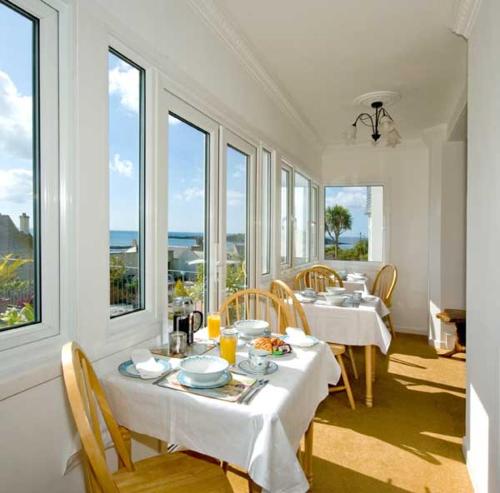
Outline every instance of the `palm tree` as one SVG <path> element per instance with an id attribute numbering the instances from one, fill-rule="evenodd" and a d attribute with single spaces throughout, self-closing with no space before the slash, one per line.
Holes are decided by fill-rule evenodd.
<path id="1" fill-rule="evenodd" d="M 325 228 L 328 234 L 335 244 L 335 258 L 338 258 L 338 252 L 340 236 L 345 232 L 351 229 L 352 225 L 352 216 L 349 210 L 343 206 L 336 204 L 334 207 L 328 207 L 325 211 Z"/>

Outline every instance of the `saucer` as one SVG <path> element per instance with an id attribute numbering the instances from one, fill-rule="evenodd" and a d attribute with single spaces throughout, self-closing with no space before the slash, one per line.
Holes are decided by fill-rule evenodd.
<path id="1" fill-rule="evenodd" d="M 311 347 L 317 344 L 320 340 L 313 336 L 306 336 L 302 342 L 298 343 L 294 343 L 292 338 L 286 336 L 282 339 L 289 345 L 298 347 L 305 348 Z"/>
<path id="2" fill-rule="evenodd" d="M 210 382 L 202 383 L 198 383 L 194 382 L 181 370 L 177 375 L 177 381 L 182 385 L 190 388 L 197 389 L 208 389 L 221 387 L 227 384 L 232 380 L 232 376 L 230 371 L 225 371 L 221 377 L 214 381 Z"/>
<path id="3" fill-rule="evenodd" d="M 123 362 L 119 365 L 118 370 L 121 374 L 128 377 L 137 378 L 141 378 L 145 380 L 153 379 L 158 378 L 169 370 L 170 370 L 171 366 L 168 360 L 163 359 L 159 358 L 155 358 L 155 361 L 161 364 L 163 367 L 162 373 L 153 377 L 149 377 L 147 378 L 141 377 L 134 364 L 132 360 L 128 360 Z"/>
<path id="4" fill-rule="evenodd" d="M 246 373 L 254 375 L 266 375 L 274 373 L 278 370 L 278 366 L 274 361 L 269 361 L 269 364 L 265 372 L 260 372 L 253 369 L 250 365 L 250 359 L 246 359 L 238 362 L 238 368 Z"/>

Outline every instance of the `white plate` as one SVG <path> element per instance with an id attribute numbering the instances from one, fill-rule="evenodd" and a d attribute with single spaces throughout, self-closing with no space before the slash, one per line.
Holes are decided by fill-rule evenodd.
<path id="1" fill-rule="evenodd" d="M 290 341 L 294 340 L 286 335 L 283 339 L 284 341 L 294 347 L 298 347 L 305 348 L 311 347 L 319 343 L 319 339 L 313 336 L 306 336 L 304 340 L 308 342 L 300 343 L 294 343 Z"/>
<path id="2" fill-rule="evenodd" d="M 376 301 L 378 299 L 377 296 L 366 294 L 362 296 L 363 301 L 372 302 Z"/>
<path id="3" fill-rule="evenodd" d="M 135 366 L 131 359 L 123 362 L 119 365 L 118 370 L 121 374 L 128 377 L 137 378 L 141 378 L 147 380 L 158 378 L 163 374 L 167 372 L 171 367 L 171 366 L 168 360 L 160 358 L 156 358 L 154 359 L 164 367 L 162 373 L 148 378 L 141 377 Z"/>
<path id="4" fill-rule="evenodd" d="M 177 374 L 177 379 L 180 384 L 187 387 L 195 389 L 205 389 L 216 388 L 221 387 L 227 384 L 231 381 L 232 377 L 231 373 L 229 371 L 225 371 L 221 377 L 214 381 L 210 382 L 205 382 L 201 383 L 197 382 L 193 382 L 191 378 L 189 378 L 182 370 Z"/>
<path id="5" fill-rule="evenodd" d="M 238 363 L 238 368 L 244 372 L 253 375 L 266 375 L 274 373 L 278 370 L 278 366 L 274 361 L 269 361 L 269 364 L 265 372 L 259 372 L 255 370 L 251 367 L 249 359 L 245 359 Z"/>

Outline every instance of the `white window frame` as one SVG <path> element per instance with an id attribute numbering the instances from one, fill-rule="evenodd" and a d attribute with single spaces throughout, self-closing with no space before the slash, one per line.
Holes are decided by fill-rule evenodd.
<path id="1" fill-rule="evenodd" d="M 294 185 L 293 172 L 293 167 L 284 160 L 282 159 L 280 164 L 279 173 L 279 182 L 278 186 L 280 199 L 279 206 L 279 229 L 280 246 L 279 251 L 280 265 L 282 270 L 289 268 L 292 268 L 293 264 L 293 194 Z M 287 217 L 284 219 L 287 225 L 286 252 L 286 257 L 283 261 L 281 254 L 282 250 L 282 236 L 281 232 L 283 220 L 281 207 L 282 199 L 282 171 L 286 171 L 288 173 L 287 204 Z"/>
<path id="2" fill-rule="evenodd" d="M 258 186 L 256 191 L 257 195 L 257 213 L 258 221 L 257 236 L 258 248 L 256 264 L 257 264 L 257 272 L 262 284 L 265 280 L 270 279 L 274 270 L 274 258 L 273 249 L 275 244 L 274 239 L 274 220 L 275 214 L 273 214 L 274 205 L 275 177 L 275 169 L 276 155 L 275 151 L 270 150 L 270 146 L 260 145 L 259 162 L 257 173 L 257 180 Z M 263 241 L 263 226 L 264 222 L 263 213 L 263 202 L 264 192 L 261 186 L 264 172 L 264 157 L 267 152 L 270 158 L 269 164 L 270 164 L 268 180 L 269 180 L 268 188 L 269 198 L 269 209 L 267 229 L 269 253 L 268 260 L 268 268 L 265 272 L 262 264 L 263 260 L 263 251 L 265 247 Z"/>
<path id="3" fill-rule="evenodd" d="M 319 205 L 320 199 L 320 189 L 318 184 L 312 181 L 311 180 L 310 191 L 310 245 L 309 249 L 311 262 L 318 261 L 320 256 L 319 251 L 319 227 L 320 209 Z M 313 191 L 315 191 L 316 197 L 316 203 L 314 208 L 313 206 Z M 315 244 L 316 253 L 317 254 L 313 255 L 313 246 Z M 314 223 L 316 227 L 315 230 L 315 234 L 313 234 L 313 227 Z M 313 221 L 313 212 L 314 210 L 315 221 Z"/>
<path id="4" fill-rule="evenodd" d="M 293 254 L 292 263 L 292 267 L 302 267 L 310 263 L 311 257 L 310 241 L 311 235 L 310 225 L 311 211 L 311 180 L 307 175 L 294 167 L 293 178 L 292 203 L 293 207 L 292 219 L 293 223 L 292 238 L 292 250 Z M 297 262 L 296 257 L 296 247 L 295 243 L 297 236 L 298 227 L 296 210 L 295 195 L 296 175 L 298 174 L 307 181 L 307 190 L 309 195 L 308 200 L 308 217 L 305 218 L 305 229 L 308 236 L 306 243 L 307 254 L 303 262 Z"/>
<path id="5" fill-rule="evenodd" d="M 59 39 L 61 28 L 59 19 L 59 9 L 61 5 L 57 2 L 44 2 L 37 0 L 15 0 L 13 4 L 39 19 L 39 124 L 40 128 L 39 199 L 40 254 L 39 258 L 40 280 L 39 293 L 41 301 L 41 322 L 6 330 L 0 332 L 0 352 L 16 348 L 60 335 L 60 255 L 60 217 L 60 141 L 59 127 L 60 111 L 60 65 L 53 60 L 61 60 Z"/>
<path id="6" fill-rule="evenodd" d="M 319 247 L 320 251 L 319 255 L 322 262 L 331 262 L 340 269 L 359 268 L 364 265 L 368 269 L 373 268 L 377 268 L 387 263 L 390 256 L 390 233 L 389 229 L 390 219 L 390 184 L 382 182 L 340 180 L 337 184 L 325 184 L 321 186 L 322 192 L 319 206 L 320 212 L 320 238 Z M 380 261 L 358 260 L 338 260 L 325 258 L 325 217 L 326 189 L 334 187 L 383 187 L 383 222 L 382 233 L 383 237 L 382 258 Z"/>
<path id="7" fill-rule="evenodd" d="M 142 328 L 139 339 L 144 340 L 149 336 L 153 337 L 158 334 L 161 320 L 161 303 L 158 286 L 160 274 L 155 267 L 158 261 L 158 255 L 160 250 L 159 237 L 157 226 L 160 213 L 157 204 L 158 197 L 162 193 L 160 180 L 161 166 L 156 166 L 156 137 L 155 133 L 156 119 L 156 112 L 154 105 L 156 91 L 155 72 L 150 63 L 143 57 L 113 36 L 109 36 L 107 56 L 110 48 L 132 61 L 144 70 L 145 111 L 144 126 L 145 145 L 144 154 L 144 173 L 145 177 L 144 198 L 144 226 L 145 230 L 144 245 L 144 277 L 143 288 L 145 292 L 143 309 L 131 312 L 115 318 L 108 318 L 108 324 L 106 332 L 106 341 L 110 349 L 114 346 L 117 340 L 127 339 L 131 340 L 137 338 L 138 326 Z M 107 292 L 109 293 L 109 254 L 108 252 L 106 267 Z M 108 203 L 107 217 L 109 217 L 109 194 Z M 109 184 L 106 189 L 109 190 Z"/>
<path id="8" fill-rule="evenodd" d="M 219 307 L 226 298 L 226 269 L 227 207 L 227 154 L 226 150 L 229 145 L 248 156 L 247 181 L 247 223 L 246 240 L 247 278 L 246 286 L 250 288 L 256 285 L 257 239 L 255 224 L 257 219 L 256 208 L 255 189 L 257 174 L 256 170 L 257 154 L 257 147 L 225 127 L 220 126 L 219 173 L 219 189 L 218 193 L 219 201 L 219 218 L 225 218 L 220 221 L 219 232 L 219 254 L 217 263 L 218 269 L 218 276 Z"/>

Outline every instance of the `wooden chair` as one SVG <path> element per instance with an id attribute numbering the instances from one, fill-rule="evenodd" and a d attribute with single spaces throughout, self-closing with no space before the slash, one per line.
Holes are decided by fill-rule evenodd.
<path id="1" fill-rule="evenodd" d="M 297 290 L 302 290 L 306 288 L 312 288 L 319 292 L 325 292 L 327 286 L 336 286 L 343 287 L 343 281 L 340 275 L 334 270 L 324 265 L 315 265 L 298 273 L 297 274 L 294 281 L 294 288 Z"/>
<path id="2" fill-rule="evenodd" d="M 271 292 L 283 301 L 283 304 L 288 308 L 289 318 L 294 327 L 301 327 L 307 335 L 311 335 L 310 327 L 304 310 L 301 304 L 297 299 L 293 292 L 287 284 L 280 280 L 274 280 L 271 284 Z M 344 364 L 342 355 L 346 352 L 346 346 L 332 343 L 328 343 L 338 362 L 341 370 L 343 385 L 332 387 L 329 392 L 335 392 L 345 390 L 347 394 L 349 402 L 352 408 L 355 409 L 355 403 L 347 372 Z"/>
<path id="3" fill-rule="evenodd" d="M 284 333 L 287 326 L 290 326 L 288 311 L 280 299 L 270 292 L 259 289 L 246 289 L 238 292 L 231 295 L 224 301 L 219 310 L 221 317 L 221 325 L 231 325 L 236 321 L 248 319 L 256 319 L 265 320 L 270 323 L 273 332 Z"/>
<path id="4" fill-rule="evenodd" d="M 371 293 L 381 298 L 385 305 L 390 309 L 392 305 L 392 296 L 397 283 L 398 275 L 396 265 L 388 264 L 382 267 L 377 274 L 373 285 Z M 395 337 L 396 333 L 392 322 L 391 313 L 385 317 L 385 319 L 393 337 Z"/>
<path id="5" fill-rule="evenodd" d="M 103 390 L 89 360 L 75 342 L 69 342 L 62 347 L 62 364 L 64 380 L 71 409 L 83 445 L 84 465 L 87 491 L 91 493 L 168 493 L 179 492 L 194 493 L 200 491 L 214 493 L 233 491 L 223 471 L 218 464 L 208 459 L 192 453 L 184 452 L 154 456 L 134 463 L 131 458 L 131 442 L 130 433 L 126 428 L 119 426 L 113 416 Z M 101 422 L 105 423 L 113 442 L 118 458 L 119 469 L 115 472 L 111 472 L 106 462 L 104 442 L 101 433 Z"/>

